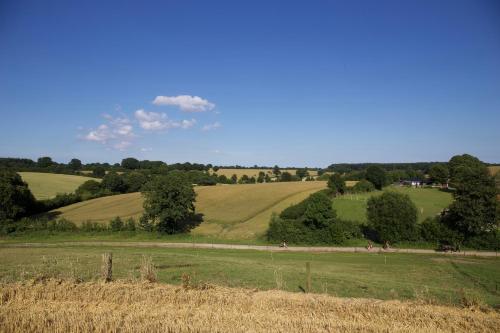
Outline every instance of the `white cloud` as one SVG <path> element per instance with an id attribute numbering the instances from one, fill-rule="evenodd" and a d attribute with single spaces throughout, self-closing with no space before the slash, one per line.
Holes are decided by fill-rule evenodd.
<path id="1" fill-rule="evenodd" d="M 122 141 L 115 143 L 113 146 L 115 149 L 123 151 L 127 149 L 132 143 L 129 141 Z"/>
<path id="2" fill-rule="evenodd" d="M 182 95 L 177 96 L 158 96 L 154 99 L 153 104 L 158 105 L 170 105 L 179 107 L 182 111 L 189 112 L 200 112 L 209 111 L 215 108 L 215 104 L 212 103 L 207 100 L 198 96 Z"/>
<path id="3" fill-rule="evenodd" d="M 187 129 L 192 127 L 196 124 L 196 120 L 194 119 L 190 119 L 192 120 L 183 120 L 179 123 L 179 127 L 184 128 L 182 129 Z"/>
<path id="4" fill-rule="evenodd" d="M 211 124 L 207 124 L 202 127 L 203 132 L 204 131 L 207 131 L 214 130 L 221 127 L 222 126 L 219 122 L 215 122 Z"/>
<path id="5" fill-rule="evenodd" d="M 102 144 L 107 145 L 115 149 L 124 150 L 132 144 L 130 140 L 136 136 L 133 131 L 133 126 L 130 120 L 126 117 L 119 117 L 115 118 L 107 114 L 102 115 L 106 119 L 106 123 L 99 125 L 96 129 L 92 129 L 85 135 L 80 137 L 87 141 L 98 142 Z"/>
<path id="6" fill-rule="evenodd" d="M 146 130 L 160 130 L 168 128 L 168 122 L 166 114 L 164 113 L 147 112 L 142 109 L 135 111 L 135 116 L 139 123 L 142 128 Z"/>
<path id="7" fill-rule="evenodd" d="M 86 135 L 85 135 L 84 139 L 88 141 L 95 141 L 104 143 L 113 138 L 113 136 L 108 126 L 104 124 L 101 124 L 97 129 L 93 130 L 92 130 Z"/>
<path id="8" fill-rule="evenodd" d="M 149 131 L 165 130 L 173 128 L 178 128 L 187 129 L 193 127 L 196 123 L 196 119 L 187 120 L 183 120 L 179 122 L 168 119 L 167 115 L 164 113 L 148 112 L 142 109 L 135 111 L 135 116 L 139 123 L 142 128 Z"/>
<path id="9" fill-rule="evenodd" d="M 140 151 L 143 152 L 149 152 L 153 150 L 153 149 L 149 147 L 150 148 L 141 148 Z"/>

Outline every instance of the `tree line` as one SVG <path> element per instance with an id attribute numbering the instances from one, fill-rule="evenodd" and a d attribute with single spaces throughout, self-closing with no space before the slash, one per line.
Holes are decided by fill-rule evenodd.
<path id="1" fill-rule="evenodd" d="M 275 242 L 286 241 L 301 244 L 321 243 L 326 244 L 341 244 L 351 238 L 356 238 L 362 235 L 369 240 L 392 243 L 425 241 L 456 249 L 463 246 L 481 249 L 500 250 L 500 205 L 497 198 L 500 192 L 497 186 L 499 176 L 491 177 L 486 165 L 474 156 L 465 154 L 452 157 L 448 163 L 437 163 L 432 165 L 428 172 L 435 182 L 450 184 L 454 201 L 438 216 L 426 219 L 421 225 L 417 223 L 418 210 L 408 195 L 390 191 L 385 192 L 378 196 L 371 196 L 367 203 L 367 217 L 368 223 L 364 225 L 337 218 L 330 199 L 349 191 L 366 192 L 383 188 L 387 183 L 386 172 L 378 165 L 370 165 L 366 171 L 366 178 L 359 182 L 352 188 L 347 188 L 343 177 L 338 173 L 331 175 L 328 184 L 328 190 L 314 194 L 305 200 L 284 210 L 281 214 L 272 217 L 267 235 L 268 240 Z"/>

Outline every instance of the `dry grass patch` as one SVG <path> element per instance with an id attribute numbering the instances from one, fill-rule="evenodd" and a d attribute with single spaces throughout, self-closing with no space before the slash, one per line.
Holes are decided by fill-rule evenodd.
<path id="1" fill-rule="evenodd" d="M 46 331 L 69 332 L 238 332 L 332 332 L 336 331 L 365 332 L 496 332 L 500 324 L 500 316 L 498 311 L 431 305 L 414 302 L 384 301 L 369 299 L 345 299 L 322 295 L 301 294 L 278 291 L 261 291 L 218 287 L 202 288 L 197 287 L 183 288 L 179 286 L 114 282 L 109 284 L 95 282 L 78 284 L 59 280 L 51 280 L 41 283 L 17 283 L 0 285 L 0 332 L 37 332 Z"/>

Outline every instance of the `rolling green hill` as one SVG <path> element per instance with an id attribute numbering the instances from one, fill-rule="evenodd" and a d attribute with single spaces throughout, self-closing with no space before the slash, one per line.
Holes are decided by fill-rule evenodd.
<path id="1" fill-rule="evenodd" d="M 69 193 L 73 192 L 83 183 L 88 180 L 92 179 L 98 181 L 102 181 L 98 179 L 81 176 L 60 174 L 28 172 L 19 172 L 19 174 L 25 182 L 27 182 L 30 189 L 37 199 L 48 199 L 53 197 L 60 193 Z"/>

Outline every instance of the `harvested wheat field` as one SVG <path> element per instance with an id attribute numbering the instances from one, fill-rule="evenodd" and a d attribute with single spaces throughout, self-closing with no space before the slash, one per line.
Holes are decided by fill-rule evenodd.
<path id="1" fill-rule="evenodd" d="M 397 301 L 382 301 L 370 299 L 347 299 L 321 295 L 215 287 L 209 285 L 191 286 L 185 283 L 184 287 L 156 284 L 115 282 L 106 284 L 98 282 L 80 283 L 58 280 L 0 285 L 0 332 L 38 332 L 45 331 L 68 332 L 240 332 L 331 332 L 336 331 L 361 332 L 451 332 L 495 332 L 500 326 L 500 313 L 490 309 L 450 307 Z"/>

